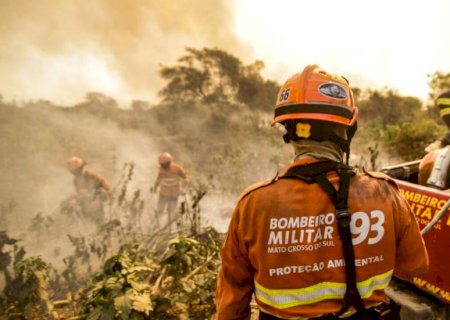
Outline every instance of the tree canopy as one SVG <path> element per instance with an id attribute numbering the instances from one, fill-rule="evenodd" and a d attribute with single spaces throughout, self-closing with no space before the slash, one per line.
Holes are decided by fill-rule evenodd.
<path id="1" fill-rule="evenodd" d="M 442 93 L 444 91 L 450 90 L 450 71 L 449 73 L 445 73 L 441 71 L 437 71 L 433 73 L 429 75 L 428 75 L 430 79 L 428 83 L 430 88 L 430 90 L 429 95 L 430 99 L 434 101 L 438 95 Z"/>
<path id="2" fill-rule="evenodd" d="M 407 122 L 413 120 L 416 111 L 421 110 L 422 103 L 418 98 L 399 95 L 395 90 L 386 88 L 382 90 L 372 90 L 370 89 L 358 95 L 358 99 L 357 104 L 360 109 L 360 118 L 362 122 L 369 122 L 380 121 L 384 130 L 389 125 L 402 122 Z"/>
<path id="3" fill-rule="evenodd" d="M 261 71 L 264 67 L 264 63 L 258 60 L 248 65 L 244 65 L 238 58 L 222 50 L 205 48 L 201 49 L 186 48 L 187 54 L 178 59 L 178 64 L 174 66 L 162 66 L 160 72 L 161 77 L 168 82 L 160 92 L 161 97 L 166 101 L 194 101 L 212 104 L 219 103 L 242 104 L 246 105 L 253 109 L 271 110 L 279 87 L 274 81 L 266 80 L 261 76 Z"/>
<path id="4" fill-rule="evenodd" d="M 377 144 L 383 148 L 389 155 L 394 155 L 406 160 L 414 160 L 419 159 L 425 155 L 425 147 L 431 143 L 446 131 L 441 120 L 434 115 L 435 108 L 424 109 L 421 101 L 417 97 L 403 96 L 392 89 L 386 88 L 382 90 L 371 90 L 373 89 L 362 90 L 356 89 L 357 104 L 360 110 L 359 115 L 360 128 L 359 133 L 359 137 L 361 144 Z"/>

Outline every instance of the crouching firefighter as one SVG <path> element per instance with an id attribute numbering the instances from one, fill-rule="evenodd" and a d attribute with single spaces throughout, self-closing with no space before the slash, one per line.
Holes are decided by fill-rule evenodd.
<path id="1" fill-rule="evenodd" d="M 346 79 L 325 72 L 316 65 L 311 65 L 287 80 L 278 93 L 273 123 L 285 126 L 284 141 L 292 145 L 295 152 L 294 162 L 280 175 L 247 188 L 240 197 L 230 221 L 227 237 L 221 252 L 222 263 L 219 275 L 216 297 L 217 319 L 249 319 L 251 312 L 250 304 L 253 294 L 260 311 L 260 319 L 381 319 L 375 307 L 385 300 L 384 291 L 394 274 L 403 279 L 424 275 L 428 267 L 428 256 L 413 213 L 394 182 L 387 175 L 366 172 L 358 173 L 348 165 L 350 143 L 357 127 L 357 108 L 354 104 L 352 91 Z"/>

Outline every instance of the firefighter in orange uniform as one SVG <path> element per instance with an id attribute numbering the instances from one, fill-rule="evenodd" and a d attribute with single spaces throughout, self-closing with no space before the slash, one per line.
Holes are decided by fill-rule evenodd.
<path id="1" fill-rule="evenodd" d="M 71 157 L 67 163 L 67 167 L 74 177 L 74 183 L 77 199 L 79 202 L 84 216 L 89 218 L 99 224 L 104 223 L 104 209 L 103 205 L 106 200 L 111 200 L 112 196 L 111 184 L 102 176 L 94 172 L 85 169 L 86 161 L 77 157 Z"/>
<path id="2" fill-rule="evenodd" d="M 222 261 L 216 295 L 217 320 L 250 319 L 250 303 L 253 293 L 260 310 L 260 319 L 336 319 L 344 316 L 350 319 L 380 319 L 374 307 L 384 302 L 384 291 L 394 274 L 404 279 L 425 275 L 428 267 L 428 256 L 414 214 L 392 179 L 380 173 L 357 172 L 348 165 L 350 142 L 356 130 L 357 110 L 349 84 L 345 78 L 327 73 L 314 64 L 292 77 L 281 87 L 277 99 L 273 124 L 281 124 L 287 129 L 283 139 L 294 147 L 295 161 L 280 175 L 247 188 L 241 196 L 232 215 L 226 240 L 221 252 Z"/>
<path id="3" fill-rule="evenodd" d="M 159 194 L 156 212 L 157 216 L 159 216 L 167 209 L 169 229 L 171 229 L 171 225 L 175 218 L 175 211 L 179 196 L 185 193 L 188 184 L 186 171 L 178 164 L 173 162 L 173 158 L 169 153 L 165 152 L 159 155 L 158 160 L 160 166 L 158 175 L 151 190 L 155 193 L 159 186 Z"/>
<path id="4" fill-rule="evenodd" d="M 440 139 L 429 145 L 426 149 L 427 153 L 421 161 L 419 167 L 419 184 L 429 186 L 436 189 L 444 190 L 450 188 L 450 131 L 449 131 Z M 441 117 L 449 129 L 450 129 L 450 91 L 446 91 L 437 97 L 435 104 L 438 107 Z"/>

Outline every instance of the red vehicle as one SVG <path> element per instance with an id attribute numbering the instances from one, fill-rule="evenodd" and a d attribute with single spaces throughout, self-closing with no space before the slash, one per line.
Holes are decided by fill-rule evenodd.
<path id="1" fill-rule="evenodd" d="M 415 278 L 412 283 L 415 289 L 411 290 L 395 281 L 387 294 L 396 302 L 404 306 L 411 309 L 418 308 L 425 312 L 430 312 L 429 317 L 423 317 L 419 319 L 450 319 L 450 212 L 448 208 L 450 204 L 450 193 L 418 184 L 418 169 L 420 160 L 381 169 L 382 171 L 395 179 L 401 191 L 410 204 L 416 216 L 429 254 L 430 266 L 428 273 L 422 278 Z M 422 310 L 424 306 L 428 307 L 428 311 Z M 417 301 L 418 305 L 414 306 Z"/>

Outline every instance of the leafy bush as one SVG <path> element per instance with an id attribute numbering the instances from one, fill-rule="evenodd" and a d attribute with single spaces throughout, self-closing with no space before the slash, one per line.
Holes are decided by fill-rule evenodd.
<path id="1" fill-rule="evenodd" d="M 94 284 L 88 289 L 83 298 L 82 305 L 83 303 L 82 313 L 88 315 L 87 320 L 108 319 L 128 319 L 132 320 L 148 319 L 152 308 L 152 304 L 150 296 L 150 286 L 144 281 L 154 270 L 154 268 L 144 265 L 134 263 L 127 254 L 119 254 L 108 259 L 104 264 L 103 273 L 98 273 L 94 279 Z"/>
<path id="2" fill-rule="evenodd" d="M 95 276 L 92 284 L 83 296 L 81 313 L 87 315 L 87 320 L 108 319 L 203 319 L 211 318 L 215 312 L 214 301 L 218 268 L 220 264 L 219 255 L 221 240 L 218 233 L 213 229 L 209 229 L 198 235 L 196 239 L 183 236 L 178 236 L 169 240 L 163 253 L 158 256 L 152 251 L 138 244 L 123 246 L 119 254 L 112 257 L 105 262 L 102 272 Z"/>
<path id="3" fill-rule="evenodd" d="M 406 160 L 414 160 L 422 158 L 425 154 L 425 148 L 445 132 L 445 128 L 442 126 L 437 126 L 435 121 L 433 119 L 421 118 L 413 123 L 409 122 L 393 125 L 389 125 L 384 133 L 385 134 L 384 139 L 390 147 L 392 151 L 396 153 Z"/>
<path id="4" fill-rule="evenodd" d="M 47 319 L 47 315 L 53 310 L 53 305 L 50 299 L 49 292 L 49 276 L 48 278 L 49 265 L 38 257 L 32 257 L 18 261 L 14 266 L 15 276 L 13 280 L 6 286 L 5 290 L 6 299 L 9 313 L 20 312 L 27 318 L 32 319 Z"/>

